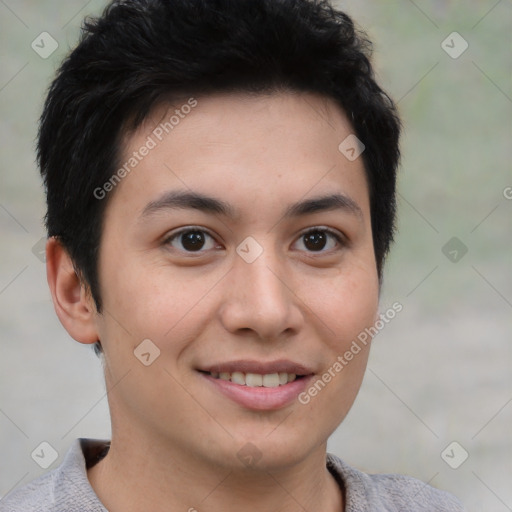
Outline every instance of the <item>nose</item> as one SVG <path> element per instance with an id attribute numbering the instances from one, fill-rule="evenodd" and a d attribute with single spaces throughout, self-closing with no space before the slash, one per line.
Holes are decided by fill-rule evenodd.
<path id="1" fill-rule="evenodd" d="M 225 329 L 232 333 L 240 334 L 250 332 L 262 339 L 270 341 L 298 333 L 304 322 L 303 305 L 294 286 L 292 276 L 284 271 L 277 259 L 271 255 L 269 251 L 264 251 L 262 255 L 252 263 L 248 263 L 238 256 L 235 257 L 234 267 L 230 273 L 224 298 L 220 311 L 221 321 Z"/>

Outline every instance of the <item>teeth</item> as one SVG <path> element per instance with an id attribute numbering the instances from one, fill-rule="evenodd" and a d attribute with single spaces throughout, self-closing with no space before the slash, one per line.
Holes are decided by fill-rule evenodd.
<path id="1" fill-rule="evenodd" d="M 263 376 L 263 386 L 266 387 L 278 387 L 279 385 L 279 375 L 276 373 L 272 374 L 267 374 Z"/>
<path id="2" fill-rule="evenodd" d="M 246 382 L 246 386 L 251 387 L 261 387 L 263 384 L 263 376 L 259 374 L 246 373 L 246 379 L 245 377 Z"/>
<path id="3" fill-rule="evenodd" d="M 284 372 L 261 375 L 262 374 L 235 372 L 231 373 L 225 372 L 217 373 L 219 372 L 211 372 L 210 375 L 215 378 L 232 382 L 239 385 L 244 385 L 250 387 L 263 387 L 272 388 L 292 382 L 296 379 L 296 374 L 289 374 Z"/>
<path id="4" fill-rule="evenodd" d="M 231 381 L 234 383 L 241 385 L 245 385 L 246 383 L 246 375 L 241 372 L 233 372 L 231 375 Z"/>

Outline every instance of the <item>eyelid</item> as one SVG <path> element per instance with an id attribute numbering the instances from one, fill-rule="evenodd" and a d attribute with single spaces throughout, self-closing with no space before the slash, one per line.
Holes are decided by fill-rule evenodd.
<path id="1" fill-rule="evenodd" d="M 307 228 L 301 232 L 299 236 L 302 236 L 311 232 L 322 231 L 324 231 L 338 238 L 345 238 L 345 237 L 342 232 L 339 231 L 333 228 L 330 228 L 326 226 L 320 225 L 316 226 L 314 226 Z"/>
<path id="2" fill-rule="evenodd" d="M 201 231 L 206 233 L 210 236 L 215 237 L 210 231 L 209 229 L 203 226 L 195 225 L 187 225 L 180 227 L 176 228 L 167 233 L 164 237 L 164 239 L 168 239 L 173 238 L 180 234 L 184 232 L 193 231 Z"/>

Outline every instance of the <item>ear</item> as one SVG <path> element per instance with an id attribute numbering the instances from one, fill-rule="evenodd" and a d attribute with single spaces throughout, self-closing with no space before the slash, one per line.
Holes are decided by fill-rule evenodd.
<path id="1" fill-rule="evenodd" d="M 71 259 L 67 251 L 55 237 L 51 237 L 46 243 L 46 260 L 47 280 L 50 289 L 55 310 L 60 321 L 66 330 L 76 341 L 86 344 L 95 343 L 99 339 L 95 323 L 96 309 L 92 298 L 76 273 Z"/>

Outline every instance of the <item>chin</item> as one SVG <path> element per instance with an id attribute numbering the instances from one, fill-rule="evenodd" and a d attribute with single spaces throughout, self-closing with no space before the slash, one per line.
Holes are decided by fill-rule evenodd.
<path id="1" fill-rule="evenodd" d="M 256 428 L 253 432 L 236 435 L 232 444 L 233 448 L 228 450 L 232 456 L 234 450 L 234 458 L 228 456 L 226 460 L 230 460 L 237 470 L 244 467 L 251 471 L 262 471 L 277 472 L 298 464 L 303 460 L 313 451 L 327 444 L 317 439 L 319 432 L 315 432 L 313 436 L 308 433 L 282 425 L 267 432 Z"/>

